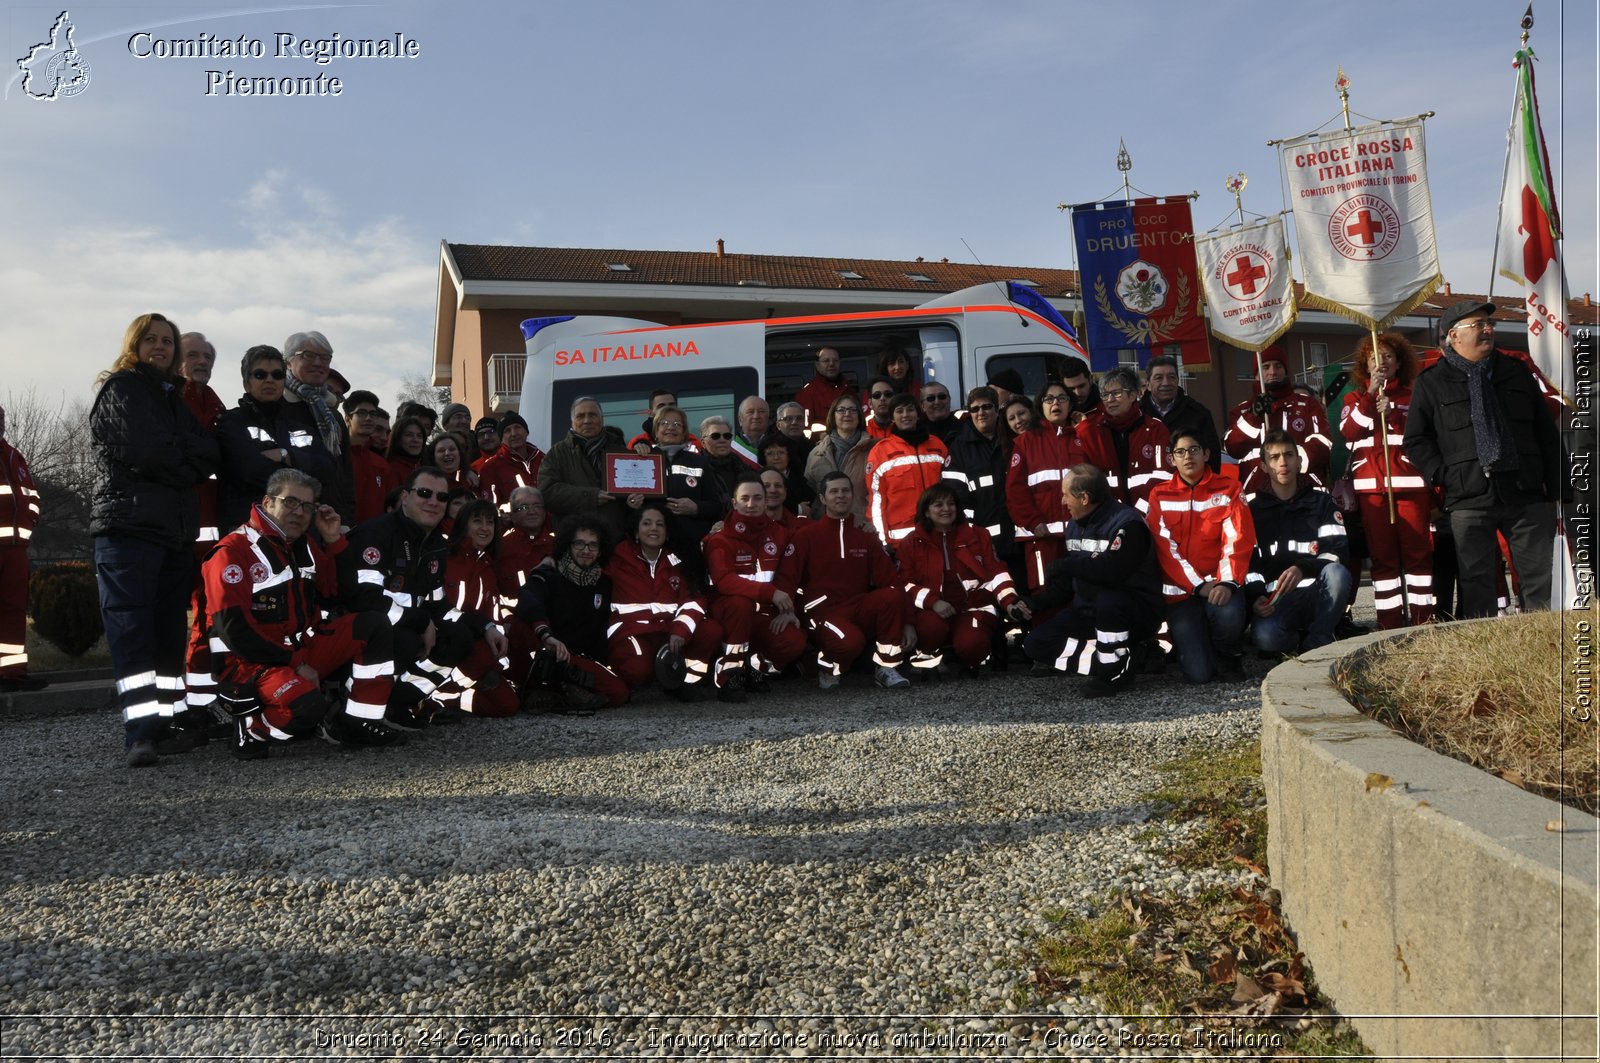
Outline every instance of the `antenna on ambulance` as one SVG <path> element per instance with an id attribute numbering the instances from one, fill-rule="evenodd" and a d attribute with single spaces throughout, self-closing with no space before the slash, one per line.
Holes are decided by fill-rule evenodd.
<path id="1" fill-rule="evenodd" d="M 979 258 L 964 237 L 959 237 L 969 254 L 982 269 L 989 270 L 988 266 Z M 992 281 L 1001 289 L 1001 295 L 1008 304 L 1012 303 L 1006 283 L 1003 279 L 992 277 Z M 1029 327 L 1029 323 L 1024 315 L 1014 309 L 1023 327 Z"/>

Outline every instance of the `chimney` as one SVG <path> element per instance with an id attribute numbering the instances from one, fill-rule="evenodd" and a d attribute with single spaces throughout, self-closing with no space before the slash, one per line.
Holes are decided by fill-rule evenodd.
<path id="1" fill-rule="evenodd" d="M 915 258 L 916 262 L 920 263 L 924 261 L 924 257 L 920 255 Z"/>
<path id="2" fill-rule="evenodd" d="M 1591 293 L 1585 292 L 1583 299 L 1583 305 L 1586 307 L 1591 307 L 1594 305 L 1591 297 Z"/>
<path id="3" fill-rule="evenodd" d="M 716 240 L 716 254 L 719 259 L 725 257 L 724 248 L 725 248 L 724 241 L 721 237 Z"/>
<path id="4" fill-rule="evenodd" d="M 1446 281 L 1443 286 L 1443 294 L 1447 296 L 1452 295 L 1451 287 L 1448 281 Z"/>

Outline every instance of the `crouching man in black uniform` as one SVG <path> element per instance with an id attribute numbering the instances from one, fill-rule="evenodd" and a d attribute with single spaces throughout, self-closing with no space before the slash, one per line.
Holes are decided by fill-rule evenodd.
<path id="1" fill-rule="evenodd" d="M 347 548 L 339 555 L 340 602 L 347 611 L 377 611 L 385 614 L 394 632 L 394 685 L 382 718 L 388 725 L 406 730 L 421 730 L 438 705 L 427 699 L 448 678 L 453 666 L 464 660 L 487 621 L 482 617 L 448 620 L 444 589 L 448 544 L 439 527 L 446 513 L 449 481 L 438 467 L 420 466 L 404 482 L 397 509 L 371 519 L 349 532 Z"/>
<path id="2" fill-rule="evenodd" d="M 1136 642 L 1154 637 L 1163 617 L 1161 578 L 1150 531 L 1138 510 L 1114 499 L 1105 473 L 1091 464 L 1074 465 L 1062 482 L 1063 503 L 1070 516 L 1066 529 L 1066 555 L 1047 566 L 1045 585 L 1014 608 L 1025 619 L 1037 612 L 1067 604 L 1055 616 L 1032 629 L 1023 646 L 1030 659 L 1058 670 L 1088 675 L 1080 692 L 1087 698 L 1108 696 L 1132 686 L 1134 674 L 1132 649 Z"/>
<path id="3" fill-rule="evenodd" d="M 272 740 L 306 736 L 319 728 L 336 741 L 354 744 L 386 744 L 397 735 L 379 723 L 391 691 L 393 666 L 390 624 L 381 612 L 354 612 L 324 620 L 321 607 L 337 590 L 333 558 L 346 549 L 339 515 L 330 505 L 318 505 L 319 481 L 297 469 L 281 469 L 270 476 L 246 523 L 223 538 L 203 565 L 210 646 L 228 703 L 238 712 L 236 754 L 248 760 L 265 756 Z M 320 680 L 348 664 L 351 668 L 344 709 L 330 717 Z M 318 535 L 305 535 L 314 521 Z"/>

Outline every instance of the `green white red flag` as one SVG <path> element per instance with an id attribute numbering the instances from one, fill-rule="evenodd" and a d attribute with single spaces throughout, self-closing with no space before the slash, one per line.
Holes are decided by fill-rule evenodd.
<path id="1" fill-rule="evenodd" d="M 1528 316 L 1529 352 L 1536 365 L 1555 386 L 1564 390 L 1572 379 L 1572 350 L 1568 311 L 1568 292 L 1559 244 L 1561 231 L 1551 168 L 1538 113 L 1531 49 L 1519 50 L 1514 64 L 1517 82 L 1515 106 L 1508 135 L 1508 148 L 1500 216 L 1496 269 L 1499 275 L 1515 284 Z"/>

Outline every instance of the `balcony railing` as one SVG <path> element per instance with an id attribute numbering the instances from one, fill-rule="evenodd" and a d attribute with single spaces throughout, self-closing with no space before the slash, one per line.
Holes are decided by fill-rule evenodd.
<path id="1" fill-rule="evenodd" d="M 489 372 L 489 400 L 494 413 L 501 413 L 517 409 L 521 398 L 527 353 L 496 353 L 490 355 L 488 366 Z"/>

